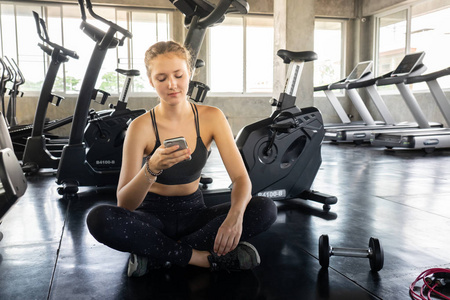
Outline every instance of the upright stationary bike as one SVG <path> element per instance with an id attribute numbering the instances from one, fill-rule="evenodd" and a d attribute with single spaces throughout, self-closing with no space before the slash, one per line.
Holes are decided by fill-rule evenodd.
<path id="1" fill-rule="evenodd" d="M 125 39 L 132 37 L 132 33 L 94 13 L 90 0 L 86 0 L 86 6 L 91 16 L 108 26 L 107 33 L 86 22 L 86 15 L 84 5 L 85 0 L 79 0 L 82 18 L 82 30 L 93 39 L 96 43 L 81 86 L 75 109 L 73 121 L 68 144 L 63 149 L 56 176 L 57 182 L 61 186 L 57 191 L 62 195 L 72 195 L 77 193 L 79 186 L 101 186 L 116 185 L 118 181 L 122 158 L 123 141 L 129 122 L 141 114 L 145 113 L 145 109 L 131 110 L 126 108 L 126 104 L 115 109 L 107 116 L 94 117 L 88 121 L 90 101 L 101 66 L 108 50 L 123 45 Z M 115 37 L 116 33 L 121 35 L 120 39 Z M 88 127 L 85 126 L 89 122 Z"/>
<path id="2" fill-rule="evenodd" d="M 60 160 L 55 153 L 51 153 L 47 147 L 49 140 L 44 133 L 46 126 L 46 117 L 48 105 L 56 98 L 55 105 L 58 105 L 64 97 L 53 94 L 52 90 L 61 64 L 67 62 L 70 57 L 75 59 L 79 58 L 76 52 L 65 48 L 50 41 L 44 20 L 35 12 L 33 12 L 39 37 L 48 45 L 37 44 L 43 51 L 51 57 L 51 59 L 41 91 L 35 113 L 31 134 L 27 139 L 23 156 L 23 162 L 30 170 L 34 170 L 42 168 L 51 168 L 56 169 Z M 60 127 L 72 121 L 72 117 L 57 122 Z M 63 144 L 60 148 L 61 150 L 67 140 L 62 141 L 58 141 Z M 51 125 L 56 128 L 55 124 Z"/>

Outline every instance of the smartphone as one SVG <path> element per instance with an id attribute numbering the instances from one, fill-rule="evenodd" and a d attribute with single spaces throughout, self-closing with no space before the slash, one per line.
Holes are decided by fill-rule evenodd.
<path id="1" fill-rule="evenodd" d="M 177 137 L 173 138 L 167 139 L 164 141 L 164 145 L 166 148 L 171 147 L 175 145 L 178 145 L 179 147 L 177 151 L 185 149 L 187 149 L 187 143 L 184 137 Z M 190 157 L 186 160 L 191 160 L 191 155 Z"/>

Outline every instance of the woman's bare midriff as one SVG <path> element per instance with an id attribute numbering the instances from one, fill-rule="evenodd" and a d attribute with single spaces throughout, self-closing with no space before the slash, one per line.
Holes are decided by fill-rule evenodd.
<path id="1" fill-rule="evenodd" d="M 160 195 L 163 196 L 184 196 L 192 194 L 196 191 L 198 191 L 200 178 L 197 180 L 187 184 L 171 185 L 166 185 L 158 183 L 154 183 L 149 190 L 149 192 L 155 193 Z"/>

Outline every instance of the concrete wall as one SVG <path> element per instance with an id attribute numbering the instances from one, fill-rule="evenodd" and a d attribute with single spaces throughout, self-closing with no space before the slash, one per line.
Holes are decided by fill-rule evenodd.
<path id="1" fill-rule="evenodd" d="M 355 7 L 355 3 L 359 1 L 359 0 L 319 0 L 315 0 L 315 15 L 318 17 L 341 18 L 352 18 L 356 17 Z"/>

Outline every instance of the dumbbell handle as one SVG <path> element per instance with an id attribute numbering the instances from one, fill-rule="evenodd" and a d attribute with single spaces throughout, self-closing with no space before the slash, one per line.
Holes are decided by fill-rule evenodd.
<path id="1" fill-rule="evenodd" d="M 330 247 L 330 255 L 339 256 L 353 257 L 357 257 L 366 258 L 372 256 L 373 252 L 371 248 L 365 249 L 345 248 L 336 248 Z"/>

